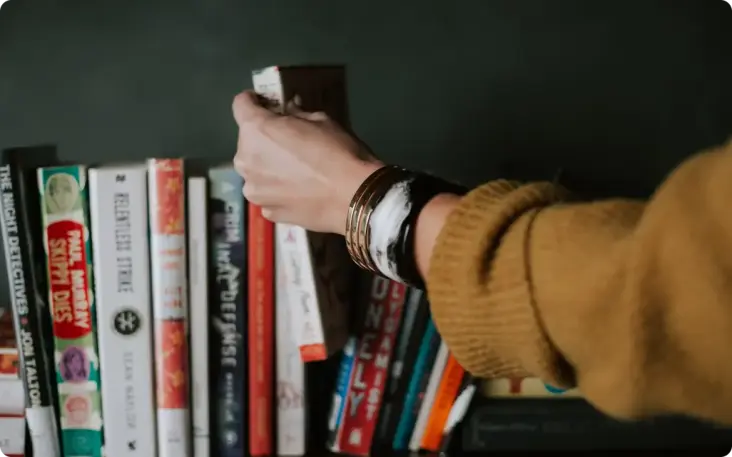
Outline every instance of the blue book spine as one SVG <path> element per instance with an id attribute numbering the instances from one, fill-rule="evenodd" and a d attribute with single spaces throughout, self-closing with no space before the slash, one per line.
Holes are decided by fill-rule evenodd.
<path id="1" fill-rule="evenodd" d="M 329 431 L 329 447 L 333 447 L 337 442 L 338 429 L 341 423 L 345 406 L 345 400 L 348 390 L 355 358 L 355 352 L 358 341 L 356 337 L 350 337 L 347 342 L 344 348 L 337 379 L 328 427 Z"/>
<path id="2" fill-rule="evenodd" d="M 411 435 L 417 419 L 419 398 L 420 394 L 423 389 L 423 379 L 428 378 L 435 358 L 440 345 L 440 337 L 435 327 L 434 323 L 431 318 L 427 324 L 426 330 L 423 336 L 418 355 L 410 381 L 402 412 L 398 423 L 393 443 L 393 449 L 398 451 L 407 449 Z"/>

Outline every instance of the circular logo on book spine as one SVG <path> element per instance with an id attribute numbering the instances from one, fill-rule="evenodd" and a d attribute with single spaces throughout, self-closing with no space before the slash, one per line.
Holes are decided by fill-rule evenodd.
<path id="1" fill-rule="evenodd" d="M 142 321 L 140 314 L 136 310 L 130 309 L 123 309 L 115 314 L 113 322 L 113 328 L 115 332 L 123 336 L 131 336 L 137 333 L 141 327 Z"/>
<path id="2" fill-rule="evenodd" d="M 74 394 L 66 397 L 63 406 L 63 412 L 68 426 L 77 427 L 85 426 L 90 420 L 92 412 L 92 402 L 88 395 L 78 394 Z"/>
<path id="3" fill-rule="evenodd" d="M 80 347 L 72 346 L 65 349 L 62 354 L 59 364 L 59 371 L 63 380 L 67 382 L 83 382 L 88 380 L 91 366 L 85 350 Z"/>

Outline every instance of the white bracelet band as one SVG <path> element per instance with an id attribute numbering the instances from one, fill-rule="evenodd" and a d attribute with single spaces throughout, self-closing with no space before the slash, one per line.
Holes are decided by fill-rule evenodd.
<path id="1" fill-rule="evenodd" d="M 400 232 L 404 223 L 409 216 L 413 205 L 409 190 L 414 178 L 410 178 L 392 186 L 387 192 L 372 213 L 369 221 L 370 237 L 369 252 L 374 263 L 380 272 L 385 276 L 395 281 L 404 282 L 398 275 L 397 259 L 393 255 L 394 247 L 399 241 Z"/>

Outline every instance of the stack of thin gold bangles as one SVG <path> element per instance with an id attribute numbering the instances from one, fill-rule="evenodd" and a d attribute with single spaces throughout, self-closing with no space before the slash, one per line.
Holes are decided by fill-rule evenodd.
<path id="1" fill-rule="evenodd" d="M 409 172 L 402 168 L 394 166 L 384 166 L 373 173 L 363 182 L 352 198 L 347 217 L 345 235 L 346 244 L 353 261 L 362 268 L 375 273 L 380 273 L 370 253 L 371 237 L 371 228 L 370 223 L 371 217 L 376 207 L 393 185 L 409 176 Z"/>

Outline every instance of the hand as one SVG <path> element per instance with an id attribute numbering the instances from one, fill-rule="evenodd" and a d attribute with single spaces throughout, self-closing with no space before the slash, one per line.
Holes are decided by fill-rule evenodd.
<path id="1" fill-rule="evenodd" d="M 234 161 L 235 168 L 245 181 L 243 192 L 249 202 L 261 206 L 263 216 L 271 221 L 297 225 L 313 231 L 343 234 L 350 200 L 362 182 L 374 171 L 382 166 L 359 141 L 349 134 L 323 113 L 304 113 L 291 101 L 287 107 L 287 115 L 279 115 L 262 107 L 254 91 L 245 91 L 234 98 L 233 109 L 235 119 L 239 127 L 238 148 Z"/>

